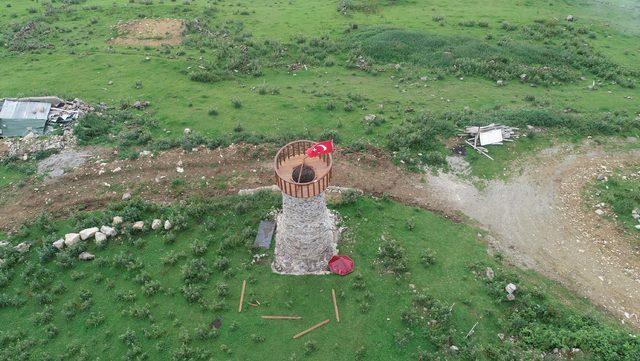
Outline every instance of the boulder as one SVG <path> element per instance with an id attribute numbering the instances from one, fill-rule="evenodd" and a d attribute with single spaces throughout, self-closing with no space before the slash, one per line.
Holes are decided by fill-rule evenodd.
<path id="1" fill-rule="evenodd" d="M 191 129 L 189 128 L 185 128 L 183 131 L 184 136 L 189 136 L 187 135 L 191 134 Z"/>
<path id="2" fill-rule="evenodd" d="M 62 250 L 64 247 L 65 240 L 64 239 L 60 239 L 56 241 L 51 244 L 56 248 L 60 250 Z"/>
<path id="3" fill-rule="evenodd" d="M 170 230 L 172 227 L 172 223 L 168 220 L 167 219 L 164 223 L 164 229 L 166 230 Z"/>
<path id="4" fill-rule="evenodd" d="M 162 225 L 162 221 L 159 219 L 154 219 L 152 223 L 151 228 L 154 230 L 160 229 Z"/>
<path id="5" fill-rule="evenodd" d="M 119 216 L 115 216 L 114 218 L 113 216 L 112 225 L 114 225 L 115 226 L 123 223 L 123 218 Z"/>
<path id="6" fill-rule="evenodd" d="M 69 234 L 65 234 L 64 240 L 64 244 L 67 246 L 72 246 L 76 244 L 80 241 L 80 235 L 76 233 L 67 233 Z"/>
<path id="7" fill-rule="evenodd" d="M 95 242 L 97 245 L 101 245 L 106 241 L 107 237 L 108 236 L 104 233 L 100 232 L 96 232 L 95 235 Z"/>
<path id="8" fill-rule="evenodd" d="M 124 201 L 129 200 L 132 196 L 131 192 L 127 192 L 123 194 L 122 199 Z"/>
<path id="9" fill-rule="evenodd" d="M 573 20 L 574 22 L 574 17 L 573 15 L 569 15 L 566 17 L 566 21 L 572 22 Z"/>
<path id="10" fill-rule="evenodd" d="M 81 240 L 86 240 L 94 236 L 99 230 L 99 228 L 97 227 L 92 227 L 80 231 L 80 236 Z"/>
<path id="11" fill-rule="evenodd" d="M 459 351 L 459 348 L 457 346 L 453 345 L 450 346 L 450 351 L 455 353 Z"/>
<path id="12" fill-rule="evenodd" d="M 144 221 L 138 221 L 134 223 L 132 227 L 135 230 L 142 230 L 144 227 Z"/>
<path id="13" fill-rule="evenodd" d="M 505 287 L 505 290 L 510 294 L 512 294 L 517 288 L 516 284 L 510 283 Z"/>
<path id="14" fill-rule="evenodd" d="M 83 252 L 79 254 L 78 258 L 81 260 L 85 261 L 89 260 L 93 260 L 95 257 L 94 255 L 88 252 Z"/>
<path id="15" fill-rule="evenodd" d="M 31 245 L 29 243 L 23 242 L 14 247 L 14 249 L 20 253 L 22 253 L 27 252 L 30 248 Z"/>
<path id="16" fill-rule="evenodd" d="M 108 237 L 111 237 L 116 235 L 116 230 L 112 227 L 107 226 L 103 226 L 100 228 L 100 232 L 104 234 Z"/>

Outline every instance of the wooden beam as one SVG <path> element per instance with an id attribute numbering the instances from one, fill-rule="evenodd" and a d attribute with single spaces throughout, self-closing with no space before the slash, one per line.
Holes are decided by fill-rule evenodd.
<path id="1" fill-rule="evenodd" d="M 303 318 L 299 316 L 295 316 L 277 315 L 262 315 L 261 317 L 262 319 L 281 320 L 299 320 Z"/>
<path id="2" fill-rule="evenodd" d="M 243 280 L 242 287 L 239 304 L 238 312 L 242 312 L 244 299 L 246 287 L 246 280 Z"/>
<path id="3" fill-rule="evenodd" d="M 330 319 L 327 319 L 323 321 L 315 325 L 314 325 L 307 329 L 293 336 L 293 339 L 296 339 L 316 329 L 325 325 L 330 322 Z"/>
<path id="4" fill-rule="evenodd" d="M 339 324 L 340 320 L 339 309 L 338 309 L 336 297 L 335 291 L 332 287 L 332 297 L 334 309 L 336 320 Z"/>

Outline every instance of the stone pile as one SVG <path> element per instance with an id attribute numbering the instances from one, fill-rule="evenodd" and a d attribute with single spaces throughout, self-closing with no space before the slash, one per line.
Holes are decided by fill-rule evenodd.
<path id="1" fill-rule="evenodd" d="M 27 160 L 31 154 L 41 151 L 54 150 L 62 150 L 66 148 L 71 148 L 77 145 L 77 140 L 71 129 L 65 129 L 62 135 L 39 136 L 34 133 L 30 133 L 23 137 L 17 137 L 4 139 L 8 149 L 8 155 L 11 157 L 18 157 Z"/>
<path id="2" fill-rule="evenodd" d="M 96 111 L 95 109 L 76 97 L 71 101 L 60 100 L 57 104 L 52 104 L 48 119 L 50 123 L 66 124 L 76 120 L 88 113 Z"/>

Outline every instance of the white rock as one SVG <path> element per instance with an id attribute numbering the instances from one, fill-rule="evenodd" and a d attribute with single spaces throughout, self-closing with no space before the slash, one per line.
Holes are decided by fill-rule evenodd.
<path id="1" fill-rule="evenodd" d="M 121 171 L 122 169 L 121 167 L 117 167 L 110 172 L 115 173 L 116 173 Z"/>
<path id="2" fill-rule="evenodd" d="M 183 173 L 184 172 L 184 168 L 182 167 L 176 167 L 176 171 L 179 173 Z"/>
<path id="3" fill-rule="evenodd" d="M 23 242 L 14 247 L 15 250 L 21 253 L 27 252 L 30 248 L 31 245 L 29 243 Z"/>
<path id="4" fill-rule="evenodd" d="M 164 223 L 164 229 L 166 230 L 170 230 L 172 227 L 172 223 L 168 220 L 167 219 Z"/>
<path id="5" fill-rule="evenodd" d="M 127 192 L 123 194 L 122 199 L 124 201 L 129 200 L 131 197 L 132 196 L 130 192 Z"/>
<path id="6" fill-rule="evenodd" d="M 152 223 L 151 228 L 154 230 L 160 229 L 162 225 L 162 221 L 159 219 L 154 219 Z"/>
<path id="7" fill-rule="evenodd" d="M 640 230 L 640 224 L 636 225 L 635 224 L 635 228 L 639 230 Z"/>
<path id="8" fill-rule="evenodd" d="M 603 215 L 605 213 L 604 210 L 603 210 L 599 208 L 595 210 L 595 213 L 598 215 Z"/>
<path id="9" fill-rule="evenodd" d="M 514 292 L 517 288 L 517 286 L 515 284 L 511 283 L 509 283 L 505 288 L 506 291 L 510 294 Z"/>
<path id="10" fill-rule="evenodd" d="M 191 130 L 190 128 L 186 128 L 183 130 L 183 134 L 186 136 L 190 134 L 191 134 Z"/>
<path id="11" fill-rule="evenodd" d="M 94 236 L 99 230 L 99 228 L 97 227 L 92 227 L 80 231 L 80 236 L 81 240 L 86 240 Z"/>
<path id="12" fill-rule="evenodd" d="M 104 233 L 100 232 L 96 232 L 95 235 L 95 241 L 97 245 L 101 245 L 107 239 L 107 235 Z"/>
<path id="13" fill-rule="evenodd" d="M 78 258 L 81 260 L 92 260 L 96 257 L 94 255 L 88 252 L 83 252 L 79 254 Z"/>
<path id="14" fill-rule="evenodd" d="M 5 266 L 3 265 L 7 262 L 3 259 L 0 259 L 0 267 Z"/>
<path id="15" fill-rule="evenodd" d="M 64 248 L 65 239 L 60 239 L 56 241 L 51 244 L 56 248 L 60 250 Z"/>
<path id="16" fill-rule="evenodd" d="M 371 122 L 376 120 L 376 118 L 377 118 L 375 114 L 369 114 L 364 116 L 364 120 L 367 122 Z"/>
<path id="17" fill-rule="evenodd" d="M 453 352 L 458 352 L 459 350 L 459 348 L 457 346 L 453 345 L 450 346 L 450 351 Z"/>
<path id="18" fill-rule="evenodd" d="M 114 216 L 112 220 L 112 225 L 118 225 L 123 223 L 123 218 L 119 216 Z"/>
<path id="19" fill-rule="evenodd" d="M 116 235 L 116 231 L 114 228 L 107 226 L 102 226 L 99 231 L 109 237 L 114 236 Z"/>
<path id="20" fill-rule="evenodd" d="M 496 83 L 498 86 L 502 86 L 504 85 L 504 81 L 502 80 L 497 80 Z"/>
<path id="21" fill-rule="evenodd" d="M 138 221 L 134 223 L 132 227 L 135 230 L 142 230 L 144 227 L 144 221 Z"/>
<path id="22" fill-rule="evenodd" d="M 9 242 L 7 241 L 3 241 L 5 240 L 1 241 L 0 242 L 0 247 L 5 247 L 9 246 Z"/>
<path id="23" fill-rule="evenodd" d="M 574 16 L 572 15 L 568 15 L 566 18 L 566 20 L 570 22 L 574 21 Z"/>
<path id="24" fill-rule="evenodd" d="M 508 293 L 506 297 L 507 299 L 507 300 L 511 301 L 515 300 L 515 294 L 511 293 L 509 293 L 509 295 Z"/>
<path id="25" fill-rule="evenodd" d="M 64 241 L 65 245 L 68 246 L 72 246 L 76 244 L 80 241 L 80 235 L 76 233 L 67 233 L 69 234 L 65 234 Z"/>

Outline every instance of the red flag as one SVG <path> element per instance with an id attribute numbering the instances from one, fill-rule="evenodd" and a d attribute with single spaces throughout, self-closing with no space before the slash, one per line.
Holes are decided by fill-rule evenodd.
<path id="1" fill-rule="evenodd" d="M 314 145 L 306 150 L 306 153 L 308 157 L 316 157 L 323 154 L 327 154 L 332 153 L 333 149 L 333 140 L 327 140 L 329 141 L 325 141 L 314 144 Z"/>

